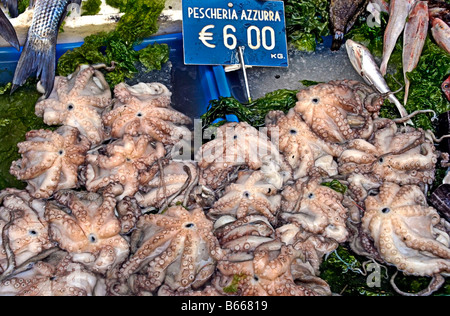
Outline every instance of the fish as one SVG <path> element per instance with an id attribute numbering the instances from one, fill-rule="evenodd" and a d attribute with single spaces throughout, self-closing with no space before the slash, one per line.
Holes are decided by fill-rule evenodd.
<path id="1" fill-rule="evenodd" d="M 4 6 L 8 8 L 8 11 L 11 18 L 15 18 L 19 15 L 18 10 L 18 0 L 1 0 Z"/>
<path id="2" fill-rule="evenodd" d="M 401 117 L 407 117 L 408 113 L 404 107 L 391 91 L 382 74 L 373 56 L 366 46 L 349 39 L 346 42 L 346 47 L 349 58 L 356 71 L 361 75 L 364 80 L 381 94 L 387 95 L 390 102 L 395 104 Z M 413 123 L 408 120 L 409 125 Z"/>
<path id="3" fill-rule="evenodd" d="M 364 11 L 368 4 L 369 0 L 331 0 L 330 7 L 330 19 L 332 27 L 333 33 L 333 38 L 331 50 L 335 51 L 339 50 L 341 46 L 344 39 L 344 35 L 352 28 L 358 17 Z"/>
<path id="4" fill-rule="evenodd" d="M 34 3 L 34 11 L 31 25 L 28 31 L 27 38 L 17 65 L 13 79 L 11 93 L 13 93 L 19 86 L 23 85 L 26 80 L 31 74 L 36 72 L 36 76 L 40 78 L 40 84 L 44 90 L 46 99 L 50 94 L 54 85 L 56 62 L 56 48 L 57 38 L 60 26 L 66 15 L 66 9 L 70 3 L 81 4 L 81 0 L 36 0 Z"/>
<path id="5" fill-rule="evenodd" d="M 0 36 L 6 40 L 9 44 L 15 48 L 15 49 L 20 50 L 20 46 L 18 38 L 15 30 L 8 18 L 2 10 L 0 8 Z"/>
<path id="6" fill-rule="evenodd" d="M 377 6 L 377 8 L 380 12 L 389 13 L 389 3 L 384 0 L 370 0 L 371 3 L 375 6 Z"/>
<path id="7" fill-rule="evenodd" d="M 432 0 L 428 2 L 429 12 L 429 14 L 431 19 L 435 18 L 439 18 L 445 22 L 446 24 L 450 26 L 450 2 L 441 1 L 437 0 Z"/>
<path id="8" fill-rule="evenodd" d="M 447 52 L 450 53 L 450 26 L 445 23 L 445 22 L 438 18 L 434 18 L 432 22 L 432 26 L 431 31 L 434 39 L 439 46 Z"/>
<path id="9" fill-rule="evenodd" d="M 407 104 L 408 96 L 409 94 L 410 82 L 406 74 L 414 70 L 417 66 L 424 46 L 428 31 L 429 20 L 428 9 L 428 5 L 426 1 L 419 1 L 411 12 L 405 26 L 403 40 L 403 54 L 402 58 L 404 79 L 405 83 L 405 91 L 404 104 Z"/>
<path id="10" fill-rule="evenodd" d="M 450 75 L 443 83 L 441 87 L 443 92 L 444 92 L 445 95 L 449 102 L 450 100 Z"/>
<path id="11" fill-rule="evenodd" d="M 381 73 L 384 77 L 386 75 L 388 63 L 397 41 L 399 37 L 403 31 L 406 23 L 407 17 L 417 1 L 418 0 L 392 0 L 390 3 L 390 15 L 388 23 L 384 34 L 383 51 L 382 61 L 380 67 Z"/>

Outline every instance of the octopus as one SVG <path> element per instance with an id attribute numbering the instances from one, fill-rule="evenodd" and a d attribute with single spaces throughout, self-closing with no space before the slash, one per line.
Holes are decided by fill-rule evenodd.
<path id="1" fill-rule="evenodd" d="M 175 204 L 189 198 L 189 193 L 187 192 L 190 186 L 195 183 L 198 173 L 196 165 L 192 163 L 172 161 L 164 167 L 162 174 L 157 175 L 140 187 L 140 190 L 134 196 L 141 207 L 152 207 L 159 209 L 166 203 L 170 202 L 170 203 Z"/>
<path id="2" fill-rule="evenodd" d="M 123 83 L 116 85 L 114 90 L 115 102 L 112 110 L 103 114 L 103 122 L 105 126 L 111 130 L 112 137 L 116 138 L 120 138 L 126 134 L 134 136 L 147 135 L 156 141 L 161 142 L 166 145 L 174 145 L 178 143 L 182 140 L 186 141 L 190 141 L 191 137 L 191 131 L 184 125 L 190 125 L 192 121 L 189 117 L 175 110 L 170 105 L 171 93 L 164 84 L 156 83 L 140 83 L 131 87 Z"/>
<path id="3" fill-rule="evenodd" d="M 49 239 L 49 226 L 44 217 L 45 201 L 33 199 L 28 192 L 16 189 L 6 189 L 0 192 L 0 227 L 2 234 L 1 243 L 2 247 L 2 251 L 0 255 L 0 268 L 4 276 L 9 274 L 32 258 L 55 246 Z"/>
<path id="4" fill-rule="evenodd" d="M 137 229 L 131 239 L 137 242 L 137 251 L 122 266 L 119 271 L 119 283 L 132 283 L 131 293 L 152 292 L 165 283 L 171 290 L 179 290 L 198 289 L 210 279 L 215 270 L 216 264 L 223 256 L 223 252 L 216 237 L 212 233 L 213 223 L 205 217 L 203 210 L 199 208 L 189 211 L 180 205 L 169 208 L 164 214 L 148 214 L 141 216 L 137 224 Z M 120 285 L 115 286 L 119 288 L 125 288 Z"/>
<path id="5" fill-rule="evenodd" d="M 214 234 L 218 239 L 220 244 L 223 249 L 228 249 L 234 252 L 250 252 L 255 250 L 260 245 L 267 242 L 272 241 L 275 231 L 274 229 L 266 217 L 259 215 L 250 215 L 238 220 L 231 216 L 222 216 L 215 222 L 214 227 L 215 227 Z"/>
<path id="6" fill-rule="evenodd" d="M 26 141 L 21 142 L 17 145 L 22 158 L 13 162 L 10 169 L 10 173 L 20 180 L 27 182 L 27 191 L 35 198 L 39 199 L 44 198 L 48 198 L 58 190 L 76 188 L 78 187 L 78 169 L 85 161 L 86 154 L 90 147 L 90 142 L 85 136 L 81 135 L 78 129 L 70 126 L 61 126 L 56 131 L 44 130 L 33 130 L 26 133 Z"/>
<path id="7" fill-rule="evenodd" d="M 230 215 L 235 217 L 241 219 L 248 215 L 258 214 L 262 215 L 268 219 L 271 224 L 276 224 L 277 220 L 277 214 L 281 206 L 281 196 L 275 186 L 265 181 L 264 174 L 260 171 L 240 171 L 236 182 L 231 184 L 226 188 L 223 196 L 214 204 L 212 209 L 208 212 L 208 216 L 217 217 L 224 215 Z"/>
<path id="8" fill-rule="evenodd" d="M 282 183 L 285 178 L 290 177 L 290 170 L 275 144 L 268 139 L 267 135 L 246 123 L 227 123 L 216 130 L 215 139 L 210 141 L 201 147 L 197 154 L 196 159 L 201 170 L 200 183 L 214 190 L 222 186 L 230 177 L 237 168 L 246 166 L 252 170 L 258 170 L 270 162 L 276 165 L 276 169 L 283 171 L 272 174 L 267 178 L 273 178 L 274 183 Z M 283 176 L 283 172 L 287 174 Z"/>
<path id="9" fill-rule="evenodd" d="M 328 142 L 343 143 L 349 140 L 357 138 L 369 138 L 373 131 L 373 118 L 377 116 L 381 106 L 384 101 L 383 97 L 376 93 L 367 85 L 357 81 L 343 80 L 319 84 L 300 91 L 297 95 L 298 102 L 294 108 L 295 112 L 299 113 L 311 128 L 319 137 Z M 358 123 L 353 125 L 355 119 Z"/>
<path id="10" fill-rule="evenodd" d="M 362 228 L 372 239 L 377 250 L 384 261 L 395 266 L 406 274 L 420 276 L 430 276 L 438 274 L 450 274 L 450 238 L 445 228 L 446 224 L 434 208 L 428 206 L 425 196 L 418 186 L 410 185 L 401 186 L 395 183 L 385 182 L 381 187 L 378 195 L 368 197 L 365 202 L 365 211 L 362 220 Z"/>
<path id="11" fill-rule="evenodd" d="M 292 187 L 288 187 L 282 194 L 286 202 L 282 204 L 284 208 L 280 214 L 280 216 L 285 222 L 292 223 L 300 227 L 304 230 L 310 233 L 334 240 L 339 243 L 345 242 L 349 234 L 346 226 L 346 222 L 349 214 L 347 209 L 341 204 L 344 198 L 342 194 L 328 187 L 321 185 L 322 181 L 321 178 L 311 178 L 304 182 L 299 182 Z"/>
<path id="12" fill-rule="evenodd" d="M 299 259 L 303 264 L 294 266 L 300 271 L 295 274 L 306 275 L 312 275 L 319 276 L 321 272 L 320 267 L 323 261 L 323 257 L 337 249 L 339 244 L 336 240 L 324 237 L 324 236 L 312 233 L 305 230 L 301 227 L 293 223 L 289 223 L 281 226 L 276 229 L 275 237 L 288 245 L 293 245 L 295 249 L 300 251 Z"/>
<path id="13" fill-rule="evenodd" d="M 127 196 L 118 202 L 116 210 L 118 215 L 119 220 L 121 224 L 121 230 L 120 234 L 125 235 L 129 234 L 135 227 L 137 222 L 139 218 L 142 213 L 140 208 L 135 198 L 133 197 Z"/>
<path id="14" fill-rule="evenodd" d="M 65 125 L 75 127 L 79 129 L 80 133 L 88 138 L 92 145 L 96 145 L 102 142 L 106 137 L 102 121 L 102 114 L 104 110 L 112 104 L 112 100 L 110 88 L 103 75 L 100 71 L 91 66 L 79 66 L 75 73 L 67 77 L 56 77 L 53 91 L 48 98 L 40 101 L 36 104 L 35 109 L 36 115 L 43 118 L 44 122 L 49 125 Z"/>
<path id="15" fill-rule="evenodd" d="M 293 178 L 297 179 L 316 174 L 322 174 L 325 176 L 332 176 L 337 175 L 337 164 L 333 158 L 340 156 L 344 150 L 342 146 L 324 141 L 314 133 L 301 117 L 301 116 L 291 109 L 287 115 L 280 111 L 274 111 L 269 113 L 266 118 L 266 125 L 269 131 L 269 135 L 275 144 L 286 158 L 287 162 L 293 169 Z"/>
<path id="16" fill-rule="evenodd" d="M 80 264 L 73 262 L 67 253 L 60 251 L 48 259 L 35 263 L 31 269 L 20 273 L 0 283 L 0 296 L 90 296 L 101 294 L 95 291 L 99 280 L 96 275 L 88 271 Z"/>
<path id="17" fill-rule="evenodd" d="M 149 136 L 143 135 L 136 137 L 126 134 L 123 138 L 114 141 L 105 147 L 105 155 L 99 151 L 87 155 L 86 160 L 87 164 L 84 171 L 85 185 L 88 191 L 95 192 L 107 186 L 112 183 L 120 183 L 124 188 L 123 193 L 117 198 L 120 200 L 127 196 L 133 196 L 138 190 L 141 181 L 141 177 L 148 178 L 148 170 L 155 170 L 157 161 L 165 156 L 165 150 L 162 143 L 156 143 L 154 147 Z M 150 173 L 157 173 L 155 171 Z"/>
<path id="18" fill-rule="evenodd" d="M 261 245 L 255 250 L 251 259 L 240 261 L 233 261 L 223 260 L 219 262 L 217 267 L 220 273 L 218 279 L 214 282 L 215 286 L 227 295 L 250 296 L 309 296 L 330 295 L 330 291 L 328 286 L 323 280 L 318 284 L 313 282 L 309 284 L 301 282 L 297 283 L 295 278 L 292 273 L 292 265 L 301 254 L 291 245 L 282 244 L 278 251 L 273 251 L 269 245 L 270 243 Z"/>
<path id="19" fill-rule="evenodd" d="M 392 182 L 402 185 L 419 185 L 424 186 L 433 184 L 435 176 L 435 168 L 438 156 L 433 143 L 426 139 L 424 131 L 407 128 L 405 131 L 400 131 L 395 123 L 392 122 L 384 128 L 377 131 L 370 142 L 360 139 L 356 139 L 349 142 L 347 150 L 342 153 L 338 160 L 340 174 L 349 176 L 350 188 L 354 193 L 359 201 L 363 200 L 371 189 L 379 187 L 381 183 L 385 181 Z"/>
<path id="20" fill-rule="evenodd" d="M 91 271 L 103 274 L 125 261 L 129 254 L 129 244 L 120 234 L 122 227 L 120 222 L 115 213 L 117 202 L 115 196 L 119 194 L 122 189 L 120 185 L 110 185 L 100 194 L 89 192 L 80 192 L 69 190 L 62 190 L 56 193 L 54 197 L 55 201 L 48 202 L 46 206 L 45 217 L 49 224 L 51 238 L 57 242 L 60 248 L 68 252 L 73 258 L 74 262 L 78 262 L 84 265 Z"/>

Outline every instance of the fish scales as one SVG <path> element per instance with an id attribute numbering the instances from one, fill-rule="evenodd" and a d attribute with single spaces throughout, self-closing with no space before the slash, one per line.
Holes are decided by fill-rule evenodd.
<path id="1" fill-rule="evenodd" d="M 57 1 L 53 0 L 36 0 L 35 9 L 33 18 L 33 22 L 29 30 L 29 37 L 30 43 L 35 49 L 39 50 L 50 49 L 52 44 L 56 41 L 57 35 L 59 28 L 60 21 L 65 12 L 67 6 L 70 0 L 61 0 Z"/>
<path id="2" fill-rule="evenodd" d="M 19 60 L 14 76 L 11 93 L 24 83 L 29 76 L 34 73 L 40 78 L 40 83 L 45 91 L 45 96 L 48 97 L 52 91 L 54 83 L 56 66 L 56 46 L 59 27 L 65 16 L 66 9 L 70 3 L 75 3 L 80 4 L 82 0 L 36 0 L 34 6 L 34 10 L 32 22 L 27 35 L 27 39 Z"/>

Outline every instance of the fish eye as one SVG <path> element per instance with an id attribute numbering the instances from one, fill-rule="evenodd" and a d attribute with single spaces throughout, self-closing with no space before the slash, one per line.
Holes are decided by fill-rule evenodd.
<path id="1" fill-rule="evenodd" d="M 74 109 L 74 105 L 72 104 L 68 104 L 67 108 L 70 112 L 71 111 Z"/>
<path id="2" fill-rule="evenodd" d="M 297 130 L 293 129 L 291 129 L 290 132 L 291 135 L 296 135 L 298 133 Z"/>
<path id="3" fill-rule="evenodd" d="M 317 104 L 319 103 L 320 99 L 318 98 L 313 98 L 312 101 L 312 103 Z"/>

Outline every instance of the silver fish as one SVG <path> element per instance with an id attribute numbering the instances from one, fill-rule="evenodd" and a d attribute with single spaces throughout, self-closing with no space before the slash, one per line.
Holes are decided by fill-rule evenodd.
<path id="1" fill-rule="evenodd" d="M 448 26 L 445 22 L 438 18 L 434 18 L 432 24 L 432 28 L 431 30 L 433 37 L 439 46 L 445 50 L 449 53 L 450 53 L 450 26 Z"/>
<path id="2" fill-rule="evenodd" d="M 394 49 L 397 41 L 399 37 L 403 31 L 406 23 L 407 18 L 411 10 L 414 6 L 417 0 L 392 0 L 390 3 L 390 15 L 388 23 L 384 35 L 383 55 L 382 62 L 380 66 L 381 74 L 384 76 L 386 73 L 389 60 Z"/>
<path id="3" fill-rule="evenodd" d="M 428 10 L 428 5 L 426 1 L 419 1 L 411 12 L 405 26 L 403 40 L 403 69 L 405 84 L 405 91 L 404 104 L 407 103 L 409 92 L 410 82 L 406 75 L 407 72 L 411 72 L 417 67 L 425 42 L 427 36 L 429 19 Z"/>
<path id="4" fill-rule="evenodd" d="M 409 115 L 404 107 L 391 91 L 384 78 L 381 74 L 380 70 L 369 50 L 364 46 L 352 40 L 346 40 L 346 47 L 349 58 L 354 68 L 363 78 L 368 84 L 372 86 L 381 94 L 387 95 L 390 102 L 395 104 L 402 118 Z M 413 124 L 410 120 L 408 123 Z"/>
<path id="5" fill-rule="evenodd" d="M 36 72 L 37 77 L 40 77 L 40 82 L 45 91 L 46 98 L 51 93 L 54 83 L 56 63 L 56 45 L 59 28 L 66 14 L 66 8 L 72 2 L 80 4 L 82 0 L 36 0 L 34 4 L 34 11 L 31 26 L 28 31 L 26 42 L 21 55 L 14 75 L 11 93 L 21 86 L 32 73 Z"/>
<path id="6" fill-rule="evenodd" d="M 14 28 L 2 10 L 0 8 L 0 36 L 2 37 L 12 46 L 18 50 L 20 50 L 20 46 L 18 38 Z"/>

